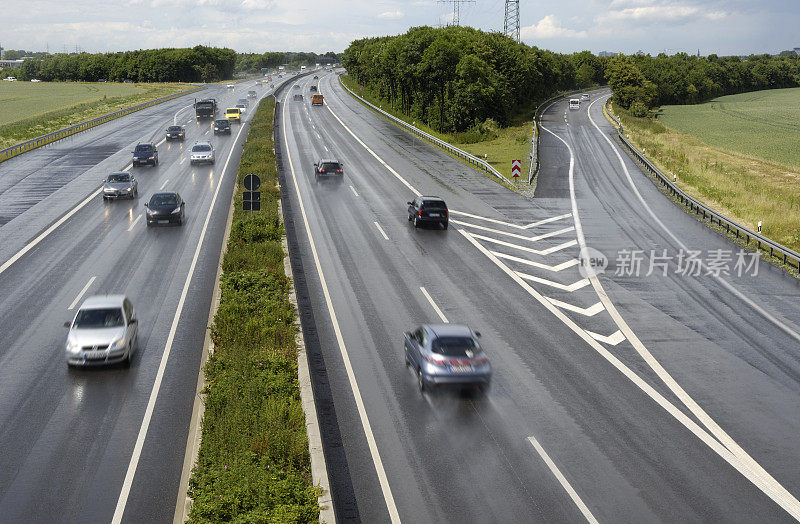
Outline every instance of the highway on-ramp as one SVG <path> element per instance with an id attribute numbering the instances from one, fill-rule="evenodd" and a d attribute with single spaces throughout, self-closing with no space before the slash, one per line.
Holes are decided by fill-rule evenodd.
<path id="1" fill-rule="evenodd" d="M 213 136 L 212 120 L 194 121 L 193 98 L 217 97 L 219 115 L 254 88 L 263 97 L 271 89 L 251 81 L 229 89 L 219 85 L 130 115 L 0 164 L 0 394 L 0 522 L 109 522 L 116 516 L 126 522 L 168 522 L 173 518 L 213 287 L 242 144 L 246 136 L 247 123 L 234 124 L 231 136 Z M 139 348 L 129 369 L 68 369 L 65 360 L 66 321 L 71 321 L 84 296 L 119 292 L 130 297 L 139 317 Z M 184 226 L 146 228 L 143 204 L 158 190 L 178 191 L 187 203 Z M 138 199 L 104 202 L 97 191 L 108 172 L 129 169 L 139 182 Z M 139 142 L 158 142 L 159 166 L 130 168 L 131 148 Z M 190 166 L 189 151 L 196 140 L 210 140 L 216 148 L 216 164 L 209 166 Z M 186 126 L 186 141 L 163 142 L 165 128 L 175 122 Z M 149 403 L 151 414 L 146 432 L 142 430 Z"/>
<path id="2" fill-rule="evenodd" d="M 339 520 L 427 522 L 654 521 L 787 521 L 800 516 L 800 473 L 796 467 L 800 451 L 800 382 L 796 335 L 800 318 L 798 282 L 762 261 L 755 276 L 752 267 L 736 276 L 734 252 L 728 274 L 714 275 L 708 252 L 735 247 L 670 203 L 617 147 L 597 101 L 571 113 L 563 100 L 545 112 L 538 194 L 533 200 L 515 193 L 388 123 L 343 92 L 332 74 L 318 80 L 326 106 L 309 105 L 310 78 L 299 83 L 306 100 L 295 102 L 290 89 L 281 100 L 278 124 L 285 216 L 336 513 Z M 403 357 L 403 333 L 424 322 L 462 322 L 479 331 L 494 368 L 493 388 L 485 395 L 420 393 Z M 407 222 L 406 203 L 418 194 L 443 196 L 451 210 L 449 230 L 415 229 Z M 314 184 L 312 164 L 323 157 L 344 161 L 344 185 Z M 603 255 L 609 262 L 604 273 L 583 272 L 577 262 L 581 251 Z M 699 275 L 684 271 L 680 251 L 703 251 Z M 624 252 L 638 252 L 644 272 L 628 271 Z M 652 249 L 664 257 L 647 276 Z"/>

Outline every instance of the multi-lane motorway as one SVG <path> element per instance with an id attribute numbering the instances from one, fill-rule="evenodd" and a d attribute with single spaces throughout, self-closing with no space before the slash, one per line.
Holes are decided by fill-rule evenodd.
<path id="1" fill-rule="evenodd" d="M 217 97 L 221 113 L 253 88 L 263 97 L 270 89 L 247 82 L 230 89 L 218 86 L 150 108 L 0 164 L 0 400 L 0 522 L 110 522 L 115 515 L 128 522 L 168 522 L 173 518 L 210 304 L 228 210 L 247 124 L 233 125 L 232 135 L 214 136 L 210 120 L 195 121 L 193 97 Z M 68 370 L 64 359 L 65 322 L 71 320 L 82 297 L 104 293 L 127 293 L 140 318 L 140 343 L 131 368 Z M 143 205 L 152 193 L 162 190 L 178 191 L 186 202 L 186 221 L 182 227 L 146 228 Z M 108 172 L 129 169 L 139 181 L 139 199 L 104 202 L 97 191 Z M 139 141 L 158 143 L 159 166 L 130 168 L 132 147 Z M 191 166 L 188 157 L 193 142 L 201 139 L 213 142 L 218 157 L 214 166 Z M 186 126 L 186 141 L 163 142 L 165 128 L 175 122 Z"/>
<path id="2" fill-rule="evenodd" d="M 535 198 L 520 196 L 388 123 L 345 94 L 331 73 L 297 81 L 305 101 L 294 102 L 292 88 L 281 92 L 277 124 L 286 225 L 337 520 L 370 522 L 697 521 L 785 521 L 800 517 L 800 438 L 800 288 L 797 280 L 762 261 L 757 272 L 733 245 L 673 205 L 616 145 L 600 107 L 607 93 L 598 92 L 576 112 L 559 101 L 544 114 L 539 181 Z M 0 522 L 100 521 L 165 522 L 173 518 L 213 285 L 243 132 L 214 138 L 208 121 L 195 124 L 190 104 L 194 96 L 216 96 L 223 108 L 253 87 L 249 83 L 231 92 L 222 87 L 162 104 L 0 164 L 0 506 Z M 494 368 L 493 388 L 485 395 L 419 393 L 413 373 L 404 366 L 402 333 L 424 322 L 463 322 L 480 331 Z M 81 294 L 127 293 L 139 312 L 141 348 L 130 369 L 68 370 L 63 358 L 64 328 Z M 133 143 L 160 139 L 173 120 L 187 125 L 187 141 L 159 145 L 160 166 L 136 169 L 140 200 L 104 203 L 96 190 L 106 173 L 128 167 Z M 184 227 L 146 229 L 142 215 L 145 198 L 162 188 L 180 192 L 188 204 Z M 422 193 L 442 196 L 451 210 L 449 230 L 415 229 L 407 222 L 405 202 Z M 338 187 L 314 183 L 312 163 L 330 157 L 344 162 L 345 182 Z M 218 163 L 208 167 L 189 167 L 188 148 L 200 137 L 214 141 Z M 599 274 L 583 271 L 577 262 L 581 251 L 606 264 Z M 316 82 L 325 96 L 325 106 L 311 107 L 309 87 Z"/>
<path id="3" fill-rule="evenodd" d="M 445 522 L 620 521 L 781 521 L 800 517 L 799 427 L 800 423 L 799 288 L 796 280 L 762 261 L 755 276 L 750 257 L 737 255 L 734 246 L 671 204 L 612 141 L 612 129 L 600 113 L 604 92 L 571 112 L 563 100 L 545 112 L 541 170 L 535 199 L 519 196 L 379 118 L 346 94 L 331 75 L 320 79 L 325 108 L 286 100 L 279 114 L 288 231 L 304 316 L 303 323 L 323 412 L 321 423 L 337 518 L 367 521 Z M 481 331 L 495 370 L 492 390 L 485 396 L 419 393 L 413 373 L 403 364 L 402 333 L 421 322 L 463 322 Z M 418 193 L 442 196 L 451 208 L 450 230 L 415 230 L 406 220 L 405 203 Z M 345 162 L 345 183 L 340 187 L 315 186 L 311 167 L 319 157 L 334 157 Z M 582 272 L 576 261 L 582 249 L 608 261 L 603 274 Z"/>

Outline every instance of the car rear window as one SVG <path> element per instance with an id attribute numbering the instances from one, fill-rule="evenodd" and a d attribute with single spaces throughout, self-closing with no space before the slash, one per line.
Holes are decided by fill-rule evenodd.
<path id="1" fill-rule="evenodd" d="M 130 180 L 130 175 L 125 173 L 121 173 L 119 174 L 110 174 L 108 177 L 107 181 L 110 182 L 129 182 Z"/>
<path id="2" fill-rule="evenodd" d="M 320 168 L 326 172 L 335 171 L 340 170 L 341 168 L 340 164 L 336 163 L 323 163 Z"/>
<path id="3" fill-rule="evenodd" d="M 431 210 L 435 209 L 446 210 L 447 208 L 446 204 L 442 201 L 424 201 L 421 209 Z"/>
<path id="4" fill-rule="evenodd" d="M 205 144 L 199 144 L 194 146 L 193 145 L 192 151 L 195 152 L 204 152 L 211 151 L 211 147 L 209 145 Z"/>
<path id="5" fill-rule="evenodd" d="M 100 309 L 83 309 L 79 311 L 73 324 L 73 328 L 83 329 L 120 327 L 124 325 L 122 310 L 119 308 L 104 308 Z"/>
<path id="6" fill-rule="evenodd" d="M 461 337 L 451 336 L 449 337 L 439 337 L 433 341 L 432 348 L 433 352 L 446 356 L 461 357 L 465 356 L 470 358 L 481 349 L 471 337 Z"/>

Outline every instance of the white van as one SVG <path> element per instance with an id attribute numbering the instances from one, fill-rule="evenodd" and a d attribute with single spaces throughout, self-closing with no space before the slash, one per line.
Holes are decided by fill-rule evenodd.
<path id="1" fill-rule="evenodd" d="M 570 99 L 569 104 L 569 109 L 572 110 L 579 110 L 580 108 L 580 100 L 578 99 Z"/>

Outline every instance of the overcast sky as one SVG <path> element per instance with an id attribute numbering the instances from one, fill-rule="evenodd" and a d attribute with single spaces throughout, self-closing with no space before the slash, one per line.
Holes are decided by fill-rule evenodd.
<path id="1" fill-rule="evenodd" d="M 343 51 L 354 38 L 402 33 L 412 26 L 448 24 L 452 21 L 453 1 L 421 0 L 123 0 L 116 2 L 92 0 L 0 0 L 0 12 L 5 20 L 0 31 L 0 45 L 8 49 L 73 51 L 77 48 L 91 52 L 167 47 L 182 47 L 204 44 L 230 47 L 238 51 Z M 635 52 L 640 49 L 649 53 L 685 51 L 691 53 L 741 54 L 775 52 L 800 46 L 800 0 L 519 0 L 523 42 L 563 53 L 582 50 Z M 505 0 L 474 0 L 460 4 L 460 23 L 489 31 L 502 31 Z"/>

